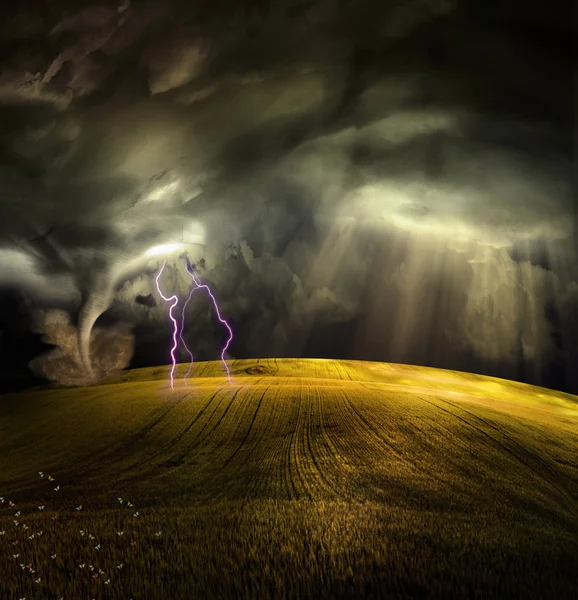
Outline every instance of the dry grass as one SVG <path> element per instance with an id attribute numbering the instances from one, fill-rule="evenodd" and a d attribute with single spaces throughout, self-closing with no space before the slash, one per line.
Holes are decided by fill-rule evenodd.
<path id="1" fill-rule="evenodd" d="M 232 386 L 222 378 L 220 362 L 198 363 L 188 384 L 179 380 L 173 393 L 166 380 L 167 368 L 141 369 L 93 388 L 43 390 L 0 397 L 0 495 L 5 498 L 0 511 L 0 598 L 135 599 L 242 598 L 573 598 L 578 547 L 578 404 L 575 397 L 496 379 L 424 368 L 354 361 L 273 359 L 234 361 Z M 39 476 L 38 470 L 55 477 L 53 485 Z M 28 534 L 41 530 L 43 534 L 30 540 Z M 12 558 L 19 538 L 17 559 Z"/>

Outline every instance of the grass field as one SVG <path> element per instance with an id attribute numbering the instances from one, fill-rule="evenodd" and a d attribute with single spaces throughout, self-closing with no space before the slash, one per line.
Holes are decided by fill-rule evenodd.
<path id="1" fill-rule="evenodd" d="M 181 600 L 212 598 L 577 598 L 578 575 L 578 397 L 498 379 L 441 370 L 373 362 L 308 359 L 231 360 L 232 384 L 223 377 L 220 361 L 197 363 L 189 380 L 178 379 L 171 392 L 167 366 L 129 371 L 103 385 L 71 389 L 54 387 L 0 396 L 0 533 L 0 600 L 91 599 Z M 189 365 L 179 365 L 178 378 L 183 376 Z"/>

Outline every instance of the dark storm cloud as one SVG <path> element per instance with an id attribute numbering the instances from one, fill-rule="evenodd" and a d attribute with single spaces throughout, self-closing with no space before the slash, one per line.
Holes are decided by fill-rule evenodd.
<path id="1" fill-rule="evenodd" d="M 256 3 L 124 2 L 41 10 L 31 18 L 12 7 L 2 31 L 3 68 L 0 74 L 0 245 L 0 280 L 16 282 L 37 300 L 54 298 L 54 287 L 85 305 L 79 316 L 86 341 L 91 324 L 109 305 L 118 318 L 134 326 L 163 327 L 164 307 L 142 299 L 157 298 L 151 277 L 160 259 L 142 259 L 152 245 L 192 241 L 186 248 L 192 262 L 206 261 L 202 276 L 214 287 L 238 333 L 231 351 L 235 355 L 297 354 L 306 349 L 311 329 L 325 323 L 357 323 L 357 355 L 424 361 L 449 353 L 457 338 L 487 360 L 510 360 L 523 337 L 528 358 L 549 351 L 548 326 L 541 312 L 552 288 L 570 285 L 571 248 L 551 259 L 547 275 L 537 265 L 517 268 L 507 249 L 541 240 L 548 252 L 573 235 L 568 93 L 568 64 L 563 45 L 528 41 L 527 24 L 513 16 L 496 24 L 480 3 L 295 1 Z M 195 295 L 185 323 L 194 344 L 211 344 L 220 334 L 205 302 Z M 191 282 L 173 256 L 163 279 L 166 288 L 185 295 Z M 537 324 L 529 333 L 516 324 L 528 301 Z M 424 308 L 432 294 L 444 315 L 444 325 Z M 567 39 L 563 24 L 555 23 L 556 39 Z M 438 345 L 428 356 L 417 350 Z"/>
<path id="2" fill-rule="evenodd" d="M 137 295 L 135 298 L 135 302 L 144 306 L 151 307 L 152 307 L 156 306 L 156 302 L 151 293 L 146 295 Z"/>

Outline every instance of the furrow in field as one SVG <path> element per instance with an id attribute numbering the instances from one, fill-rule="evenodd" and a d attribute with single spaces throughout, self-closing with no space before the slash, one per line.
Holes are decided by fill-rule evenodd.
<path id="1" fill-rule="evenodd" d="M 204 422 L 200 421 L 199 426 L 203 422 L 201 429 L 198 429 L 194 435 L 194 439 L 196 439 L 208 424 L 212 416 L 218 408 L 223 399 L 224 394 L 216 401 L 221 390 L 220 389 L 214 391 L 209 397 L 207 401 L 199 412 L 195 414 L 183 430 L 171 440 L 171 445 L 175 446 L 190 432 L 194 425 L 201 420 L 202 417 L 205 417 Z"/>
<path id="2" fill-rule="evenodd" d="M 346 456 L 356 457 L 356 471 L 350 479 L 353 494 L 366 498 L 373 498 L 394 503 L 399 505 L 416 507 L 427 501 L 430 506 L 439 505 L 443 498 L 436 491 L 441 491 L 445 498 L 444 481 L 437 477 L 435 468 L 429 468 L 421 462 L 421 450 L 405 446 L 405 435 L 398 430 L 399 421 L 394 410 L 388 422 L 380 423 L 376 421 L 375 410 L 386 398 L 380 398 L 378 394 L 370 394 L 365 400 L 367 410 L 362 410 L 366 393 L 361 393 L 361 389 L 355 395 L 350 393 L 344 396 L 350 410 L 349 415 L 356 427 L 356 432 L 348 436 L 351 447 L 346 450 Z M 400 399 L 388 397 L 387 401 L 394 404 Z"/>
<path id="3" fill-rule="evenodd" d="M 466 424 L 482 436 L 484 440 L 501 453 L 503 458 L 509 458 L 524 468 L 525 474 L 515 471 L 520 479 L 529 474 L 559 492 L 558 500 L 562 502 L 568 510 L 576 511 L 576 502 L 560 480 L 560 473 L 554 469 L 530 450 L 497 427 L 489 421 L 478 416 L 473 412 L 444 399 L 435 397 L 437 401 L 450 406 L 454 409 L 445 409 L 434 402 L 431 403 L 439 410 L 450 413 L 453 417 Z"/>
<path id="4" fill-rule="evenodd" d="M 284 388 L 276 388 L 278 393 L 277 402 L 278 419 L 275 444 L 276 455 L 273 454 L 273 447 L 271 450 L 268 479 L 268 486 L 276 498 L 284 500 L 296 498 L 298 494 L 298 489 L 294 480 L 294 468 L 292 456 L 292 441 L 298 425 L 300 409 L 300 404 L 295 397 L 296 389 L 292 385 Z"/>
<path id="5" fill-rule="evenodd" d="M 296 387 L 290 386 L 283 395 L 283 406 L 285 410 L 284 421 L 284 426 L 282 436 L 281 454 L 279 462 L 279 473 L 282 483 L 283 499 L 289 499 L 296 498 L 297 494 L 291 473 L 291 447 L 292 435 L 297 425 L 299 413 L 299 404 L 294 397 Z"/>
<path id="6" fill-rule="evenodd" d="M 445 484 L 452 475 L 446 474 L 440 464 L 445 462 L 445 452 L 450 449 L 447 438 L 439 434 L 434 425 L 440 415 L 433 410 L 425 408 L 423 403 L 413 394 L 407 394 L 402 397 L 393 391 L 367 388 L 370 393 L 361 395 L 356 405 L 359 416 L 372 424 L 373 429 L 386 444 L 394 444 L 398 455 L 411 463 L 414 472 L 419 472 L 429 479 L 435 479 L 440 484 Z"/>
<path id="7" fill-rule="evenodd" d="M 190 457 L 186 460 L 188 464 L 201 454 L 210 455 L 211 459 L 210 464 L 201 466 L 205 480 L 210 479 L 225 469 L 231 458 L 231 448 L 239 445 L 238 439 L 242 436 L 246 436 L 249 423 L 254 416 L 252 410 L 255 405 L 255 399 L 250 387 L 243 386 L 235 396 L 235 400 L 225 407 L 223 418 L 219 418 L 219 427 L 215 428 L 212 435 L 206 437 L 202 444 L 192 449 Z"/>
<path id="8" fill-rule="evenodd" d="M 369 461 L 387 458 L 389 463 L 398 462 L 404 464 L 407 460 L 398 449 L 394 443 L 384 437 L 367 417 L 363 416 L 359 411 L 358 406 L 363 395 L 358 391 L 348 389 L 339 394 L 343 399 L 344 412 L 343 417 L 351 426 L 351 431 L 346 437 L 345 455 L 355 455 L 363 466 L 367 465 Z"/>
<path id="9" fill-rule="evenodd" d="M 225 469 L 219 472 L 220 490 L 219 497 L 250 499 L 253 487 L 259 484 L 263 485 L 264 470 L 262 461 L 264 452 L 269 443 L 269 434 L 272 426 L 271 415 L 271 403 L 274 398 L 271 387 L 264 389 L 254 413 L 250 426 L 243 440 L 230 458 Z"/>
<path id="10" fill-rule="evenodd" d="M 289 481 L 289 485 L 291 494 L 290 499 L 295 500 L 300 497 L 300 491 L 303 487 L 299 472 L 297 461 L 295 459 L 296 436 L 301 419 L 302 409 L 302 391 L 303 387 L 299 386 L 298 400 L 296 400 L 297 406 L 297 413 L 295 425 L 291 432 L 290 438 L 286 459 L 285 468 L 286 468 Z M 292 392 L 296 393 L 296 389 L 292 387 Z"/>
<path id="11" fill-rule="evenodd" d="M 508 433 L 501 430 L 488 418 L 479 417 L 472 412 L 474 405 L 468 404 L 469 410 L 434 394 L 405 394 L 403 398 L 403 411 L 396 410 L 395 394 L 391 393 L 377 403 L 373 403 L 370 395 L 361 399 L 357 409 L 367 418 L 371 418 L 378 430 L 384 430 L 393 424 L 399 435 L 398 449 L 405 454 L 412 453 L 422 472 L 427 473 L 430 480 L 436 480 L 439 493 L 451 493 L 452 489 L 465 500 L 463 482 L 467 478 L 470 500 L 483 486 L 498 485 L 504 489 L 513 490 L 522 485 L 528 474 L 526 468 L 542 480 L 549 477 L 535 463 L 532 469 L 531 456 L 536 454 L 528 449 L 524 441 L 518 442 L 512 438 L 516 428 L 510 428 Z M 551 478 L 548 483 L 559 492 L 567 509 L 576 510 L 570 493 L 565 491 L 553 472 L 549 471 Z M 513 469 L 507 463 L 512 460 L 516 460 L 524 465 L 525 470 Z M 515 449 L 524 448 L 528 451 L 520 457 Z M 443 405 L 453 407 L 446 410 Z M 500 413 L 496 413 L 496 418 L 500 418 Z M 535 462 L 539 464 L 543 461 L 539 459 Z M 417 400 L 422 404 L 416 405 Z"/>
<path id="12" fill-rule="evenodd" d="M 199 434 L 183 451 L 180 458 L 184 458 L 188 454 L 196 447 L 200 445 L 211 436 L 213 435 L 217 428 L 221 426 L 227 415 L 233 406 L 239 393 L 242 388 L 239 388 L 235 390 L 228 390 L 230 398 L 224 410 L 211 426 L 201 438 Z M 213 412 L 207 424 L 211 421 L 217 410 L 218 406 Z"/>
<path id="13" fill-rule="evenodd" d="M 467 414 L 487 427 L 495 432 L 494 439 L 500 439 L 503 444 L 509 446 L 513 452 L 521 454 L 527 462 L 536 464 L 536 473 L 543 475 L 547 472 L 552 482 L 564 484 L 561 480 L 565 480 L 565 474 L 558 469 L 555 464 L 545 459 L 546 454 L 544 448 L 540 448 L 540 454 L 529 449 L 527 445 L 515 439 L 510 433 L 514 431 L 511 427 L 507 429 L 499 425 L 497 421 L 493 421 L 478 414 L 444 398 L 436 398 L 460 411 Z M 500 420 L 501 416 L 498 413 L 495 417 Z"/>
<path id="14" fill-rule="evenodd" d="M 314 427 L 318 428 L 319 434 L 317 439 L 319 445 L 323 446 L 323 460 L 319 463 L 324 478 L 334 497 L 339 498 L 349 497 L 349 490 L 343 485 L 347 480 L 348 466 L 340 455 L 331 437 L 331 431 L 335 431 L 337 427 L 336 410 L 337 401 L 333 393 L 328 397 L 323 398 L 319 388 L 314 388 L 315 400 L 312 404 L 312 422 Z"/>
<path id="15" fill-rule="evenodd" d="M 329 437 L 341 459 L 342 470 L 341 479 L 341 486 L 344 491 L 342 498 L 367 499 L 368 489 L 373 490 L 377 484 L 369 474 L 375 472 L 385 472 L 389 478 L 403 476 L 408 477 L 412 474 L 405 461 L 397 452 L 392 452 L 389 446 L 384 447 L 383 440 L 368 427 L 367 422 L 361 419 L 355 411 L 355 406 L 359 401 L 361 390 L 356 386 L 335 389 L 335 405 L 338 412 L 336 416 L 335 428 L 328 428 Z"/>
<path id="16" fill-rule="evenodd" d="M 356 419 L 352 418 L 352 412 L 346 396 L 351 391 L 337 388 L 331 396 L 333 402 L 327 403 L 328 396 L 324 390 L 319 390 L 320 395 L 323 395 L 323 407 L 324 419 L 328 442 L 333 447 L 340 464 L 342 477 L 350 481 L 353 473 L 361 466 L 366 464 L 368 459 L 375 451 L 375 447 L 364 434 L 364 429 Z"/>
<path id="17" fill-rule="evenodd" d="M 353 381 L 354 378 L 351 375 L 349 366 L 341 362 L 335 364 L 337 364 L 337 370 L 343 380 L 348 380 Z"/>
<path id="18" fill-rule="evenodd" d="M 83 469 L 77 471 L 78 477 L 88 477 L 92 473 L 101 472 L 102 468 L 102 464 L 111 464 L 122 458 L 135 452 L 139 445 L 143 443 L 146 437 L 152 433 L 154 429 L 162 425 L 175 410 L 191 393 L 187 392 L 172 402 L 167 409 L 164 405 L 161 410 L 157 411 L 152 420 L 128 438 L 113 446 L 102 453 L 91 451 L 90 460 Z"/>
<path id="19" fill-rule="evenodd" d="M 436 421 L 437 415 L 432 411 L 424 411 L 422 403 L 412 394 L 399 395 L 389 390 L 372 390 L 372 394 L 361 394 L 355 407 L 359 416 L 367 422 L 377 436 L 401 458 L 406 461 L 414 473 L 418 472 L 429 479 L 436 479 L 443 483 L 443 478 L 438 475 L 439 468 L 432 468 L 431 460 L 439 454 L 440 445 L 432 440 L 431 424 Z M 447 446 L 447 440 L 441 439 L 441 447 Z"/>
<path id="20" fill-rule="evenodd" d="M 241 388 L 234 390 L 227 388 L 219 390 L 224 392 L 221 396 L 218 403 L 214 406 L 211 412 L 207 417 L 200 429 L 196 431 L 188 443 L 186 447 L 182 448 L 177 451 L 175 440 L 171 441 L 150 457 L 150 461 L 162 457 L 164 460 L 162 464 L 170 464 L 177 465 L 181 464 L 194 448 L 201 445 L 219 425 L 233 404 L 237 395 Z M 177 441 L 184 441 L 184 434 L 190 430 L 189 426 L 186 431 L 180 434 Z M 222 406 L 226 406 L 219 417 L 214 417 Z M 205 404 L 205 408 L 209 408 L 210 402 Z M 211 401 L 215 397 L 216 393 L 211 396 Z M 215 423 L 211 422 L 215 419 Z"/>
<path id="21" fill-rule="evenodd" d="M 267 454 L 266 448 L 270 445 L 273 434 L 275 422 L 272 419 L 272 405 L 281 389 L 275 386 L 266 390 L 263 398 L 258 420 L 254 428 L 255 432 L 252 438 L 250 447 L 247 452 L 243 453 L 243 462 L 237 468 L 242 471 L 248 480 L 259 483 L 268 480 L 264 475 L 264 466 L 262 460 L 263 456 Z M 248 494 L 242 494 L 247 498 Z"/>
<path id="22" fill-rule="evenodd" d="M 282 446 L 283 442 L 282 431 L 284 420 L 284 400 L 281 387 L 272 387 L 265 397 L 262 409 L 262 418 L 266 419 L 262 438 L 258 449 L 251 454 L 251 458 L 249 462 L 248 483 L 243 492 L 243 497 L 246 501 L 265 498 L 282 498 L 279 492 L 282 488 L 282 479 L 280 458 L 282 454 Z"/>
<path id="23" fill-rule="evenodd" d="M 301 438 L 303 455 L 306 469 L 311 477 L 311 495 L 313 499 L 334 499 L 337 495 L 336 488 L 329 480 L 326 472 L 330 458 L 323 438 L 322 427 L 322 408 L 318 402 L 318 391 L 315 386 L 311 386 L 306 389 L 307 395 L 306 423 Z M 331 400 L 328 396 L 327 406 L 331 406 Z"/>
<path id="24" fill-rule="evenodd" d="M 250 497 L 253 486 L 258 482 L 262 483 L 262 465 L 260 459 L 267 444 L 266 432 L 270 425 L 270 415 L 268 409 L 269 392 L 265 391 L 262 396 L 261 405 L 256 413 L 255 421 L 252 423 L 250 436 L 246 436 L 244 441 L 224 470 L 219 471 L 215 481 L 219 480 L 220 497 L 232 498 L 236 499 Z M 255 455 L 259 465 L 254 464 Z"/>
<path id="25" fill-rule="evenodd" d="M 413 395 L 412 398 L 420 400 L 426 409 L 421 420 L 420 434 L 428 439 L 430 447 L 430 455 L 423 458 L 425 463 L 428 459 L 432 475 L 447 482 L 447 485 L 452 485 L 451 481 L 455 481 L 455 475 L 460 473 L 460 479 L 467 475 L 470 480 L 472 490 L 481 484 L 481 470 L 482 466 L 477 455 L 481 456 L 479 449 L 473 442 L 471 435 L 461 427 L 455 427 L 455 420 L 448 414 L 431 408 L 436 406 L 431 397 Z M 408 439 L 409 444 L 414 440 Z"/>
<path id="26" fill-rule="evenodd" d="M 134 472 L 135 477 L 141 476 L 135 469 L 142 466 L 145 461 L 147 465 L 156 464 L 156 461 L 160 461 L 160 466 L 169 466 L 178 464 L 180 453 L 175 451 L 179 444 L 191 434 L 194 440 L 205 428 L 211 417 L 222 401 L 224 394 L 218 395 L 224 390 L 220 389 L 212 390 L 207 400 L 203 402 L 199 397 L 199 406 L 195 408 L 195 400 L 191 399 L 189 406 L 191 406 L 193 415 L 185 426 L 175 436 L 166 436 L 170 439 L 161 446 L 151 442 L 147 448 L 136 456 L 136 462 L 126 467 L 123 472 Z M 178 425 L 177 423 L 172 426 L 176 429 Z"/>
<path id="27" fill-rule="evenodd" d="M 223 399 L 218 410 L 211 413 L 211 418 L 204 424 L 204 429 L 215 428 L 210 435 L 205 434 L 202 440 L 198 439 L 198 431 L 194 437 L 194 443 L 186 452 L 182 449 L 178 452 L 159 454 L 158 458 L 161 462 L 157 464 L 160 481 L 164 478 L 172 479 L 178 472 L 180 481 L 184 483 L 185 487 L 192 487 L 195 494 L 206 495 L 205 487 L 214 475 L 216 466 L 222 460 L 223 454 L 227 454 L 235 438 L 240 435 L 243 428 L 243 419 L 247 411 L 247 406 L 252 404 L 250 396 L 246 388 L 241 387 L 236 389 L 227 387 L 223 394 Z M 208 402 L 198 398 L 206 409 Z M 210 387 L 202 392 L 211 393 Z"/>
<path id="28" fill-rule="evenodd" d="M 249 426 L 243 438 L 233 452 L 221 467 L 219 471 L 226 469 L 229 464 L 233 461 L 243 447 L 247 441 L 253 429 L 253 427 L 263 401 L 263 398 L 267 392 L 268 388 L 265 388 L 260 395 L 260 396 L 252 416 Z"/>
<path id="29" fill-rule="evenodd" d="M 310 399 L 309 386 L 303 386 L 299 388 L 300 400 L 300 408 L 294 436 L 293 435 L 292 456 L 294 464 L 294 468 L 300 483 L 299 498 L 311 500 L 314 496 L 315 480 L 315 475 L 312 468 L 311 457 L 307 451 L 307 443 L 308 417 L 310 409 Z"/>
<path id="30" fill-rule="evenodd" d="M 197 452 L 203 451 L 211 456 L 211 465 L 204 465 L 202 486 L 204 493 L 214 498 L 226 497 L 228 493 L 233 492 L 239 482 L 235 481 L 238 467 L 236 458 L 242 455 L 242 449 L 248 442 L 254 427 L 256 418 L 259 413 L 263 397 L 267 391 L 266 387 L 261 393 L 258 401 L 256 403 L 254 396 L 248 391 L 244 394 L 243 403 L 239 403 L 239 418 L 235 419 L 234 413 L 227 419 L 237 424 L 230 428 L 234 431 L 220 440 L 212 436 L 203 447 L 197 448 Z M 223 426 L 223 433 L 227 428 Z"/>

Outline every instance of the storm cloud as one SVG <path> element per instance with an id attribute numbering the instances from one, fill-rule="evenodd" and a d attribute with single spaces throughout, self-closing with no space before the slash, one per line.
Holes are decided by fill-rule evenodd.
<path id="1" fill-rule="evenodd" d="M 167 308 L 154 288 L 154 275 L 164 259 L 163 289 L 184 299 L 192 283 L 179 256 L 184 251 L 217 296 L 236 336 L 228 351 L 231 357 L 317 355 L 417 363 L 502 374 L 504 365 L 525 365 L 525 376 L 539 382 L 551 361 L 574 364 L 578 332 L 569 315 L 576 311 L 576 211 L 572 181 L 570 32 L 563 18 L 547 21 L 527 11 L 486 14 L 483 2 L 386 2 L 322 0 L 310 2 L 171 3 L 153 2 L 98 3 L 80 8 L 52 5 L 31 15 L 13 7 L 3 26 L 0 91 L 0 282 L 23 290 L 34 307 L 46 309 L 69 302 L 70 328 L 85 327 L 84 339 L 104 312 L 112 322 L 135 330 L 135 366 L 167 361 L 169 342 Z M 217 359 L 224 334 L 204 294 L 195 292 L 185 315 L 185 336 L 199 359 Z M 178 253 L 150 254 L 152 247 L 180 243 Z M 540 266 L 532 260 L 537 246 L 549 260 Z M 131 359 L 125 350 L 115 367 Z"/>

